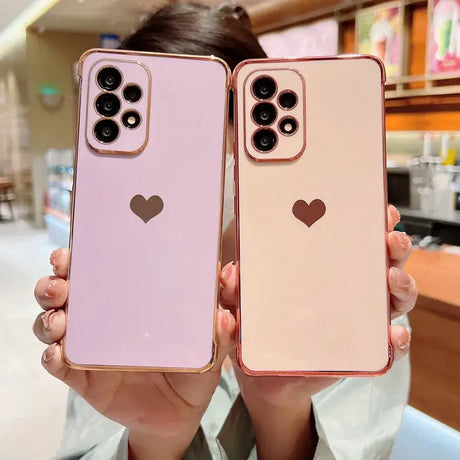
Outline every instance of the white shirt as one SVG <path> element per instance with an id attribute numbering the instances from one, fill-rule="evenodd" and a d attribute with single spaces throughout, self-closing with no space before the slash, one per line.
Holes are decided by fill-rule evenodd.
<path id="1" fill-rule="evenodd" d="M 394 363 L 389 373 L 379 377 L 366 377 L 344 378 L 312 397 L 312 403 L 318 437 L 318 443 L 315 455 L 315 460 L 381 460 L 389 458 L 408 398 L 410 379 L 409 357 L 407 356 Z M 257 456 L 255 445 L 255 436 L 247 409 L 241 396 L 233 371 L 222 370 L 221 380 L 203 417 L 201 425 L 184 458 L 188 460 L 255 460 Z M 71 389 L 68 403 L 67 418 L 62 445 L 55 458 L 59 460 L 81 459 L 88 460 L 128 460 L 128 429 L 102 416 Z M 226 156 L 226 178 L 224 202 L 224 229 L 228 226 L 233 218 L 233 157 Z M 392 322 L 409 328 L 407 317 L 403 316 Z"/>

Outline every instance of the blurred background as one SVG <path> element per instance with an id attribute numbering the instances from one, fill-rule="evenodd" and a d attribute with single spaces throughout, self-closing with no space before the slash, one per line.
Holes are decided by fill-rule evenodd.
<path id="1" fill-rule="evenodd" d="M 409 316 L 413 328 L 411 405 L 453 428 L 460 429 L 460 400 L 458 394 L 460 372 L 460 0 L 355 1 L 351 0 L 239 0 L 238 4 L 246 8 L 263 47 L 271 57 L 330 55 L 341 53 L 373 53 L 384 61 L 387 73 L 386 102 L 388 189 L 389 201 L 398 207 L 402 216 L 400 228 L 412 236 L 415 248 L 406 267 L 419 283 L 420 296 L 417 307 Z M 31 331 L 33 318 L 39 311 L 33 300 L 33 287 L 38 277 L 49 274 L 48 255 L 53 248 L 67 245 L 73 169 L 73 149 L 78 87 L 76 64 L 84 50 L 95 47 L 113 48 L 155 8 L 165 3 L 149 0 L 1 0 L 0 8 L 0 362 L 3 368 L 0 375 L 0 459 L 48 459 L 60 441 L 64 420 L 66 388 L 41 370 L 40 357 L 44 347 L 35 340 Z M 220 6 L 222 1 L 208 0 L 202 3 Z"/>

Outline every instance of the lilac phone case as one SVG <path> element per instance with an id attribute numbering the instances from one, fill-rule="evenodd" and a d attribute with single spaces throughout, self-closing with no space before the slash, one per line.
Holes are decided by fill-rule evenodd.
<path id="1" fill-rule="evenodd" d="M 228 67 L 219 59 L 112 51 L 90 50 L 80 60 L 81 86 L 76 155 L 71 243 L 70 290 L 67 308 L 67 330 L 63 355 L 68 365 L 85 368 L 126 368 L 153 370 L 200 372 L 212 367 L 215 357 L 215 318 L 218 289 L 218 271 L 220 263 L 225 135 L 229 78 Z M 150 76 L 150 92 L 144 87 L 142 100 L 133 105 L 122 100 L 121 112 L 134 107 L 149 114 L 148 129 L 139 129 L 140 143 L 146 146 L 139 154 L 127 155 L 98 153 L 90 146 L 95 144 L 87 126 L 93 126 L 93 94 L 100 92 L 94 75 L 95 69 L 105 65 L 115 65 L 125 76 L 121 87 L 137 76 L 129 68 L 134 63 L 141 64 Z M 132 148 L 132 132 L 118 137 L 122 148 Z"/>

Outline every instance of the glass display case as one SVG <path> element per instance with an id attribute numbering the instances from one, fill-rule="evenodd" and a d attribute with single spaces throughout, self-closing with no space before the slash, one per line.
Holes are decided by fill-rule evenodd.
<path id="1" fill-rule="evenodd" d="M 51 241 L 58 246 L 68 246 L 69 242 L 72 185 L 73 181 L 73 168 L 74 152 L 70 150 L 49 149 L 45 154 L 47 168 L 48 184 L 45 199 L 44 217 L 48 230 Z"/>

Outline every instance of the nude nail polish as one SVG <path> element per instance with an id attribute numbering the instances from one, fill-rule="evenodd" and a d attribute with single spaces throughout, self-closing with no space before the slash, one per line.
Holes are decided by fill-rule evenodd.
<path id="1" fill-rule="evenodd" d="M 56 290 L 55 288 L 58 283 L 56 280 L 53 280 L 49 282 L 44 291 L 44 296 L 48 298 L 51 298 L 56 296 Z"/>
<path id="2" fill-rule="evenodd" d="M 403 350 L 407 349 L 410 345 L 411 340 L 411 336 L 408 332 L 407 335 L 407 339 L 405 338 L 400 338 L 398 341 L 398 347 L 402 350 Z"/>
<path id="3" fill-rule="evenodd" d="M 47 311 L 42 316 L 42 321 L 44 326 L 46 330 L 49 330 L 52 318 L 52 317 L 56 311 L 57 310 L 52 309 Z"/>
<path id="4" fill-rule="evenodd" d="M 46 363 L 50 361 L 53 357 L 55 352 L 56 344 L 52 344 L 47 348 L 46 348 L 42 356 L 42 359 L 44 363 Z"/>

